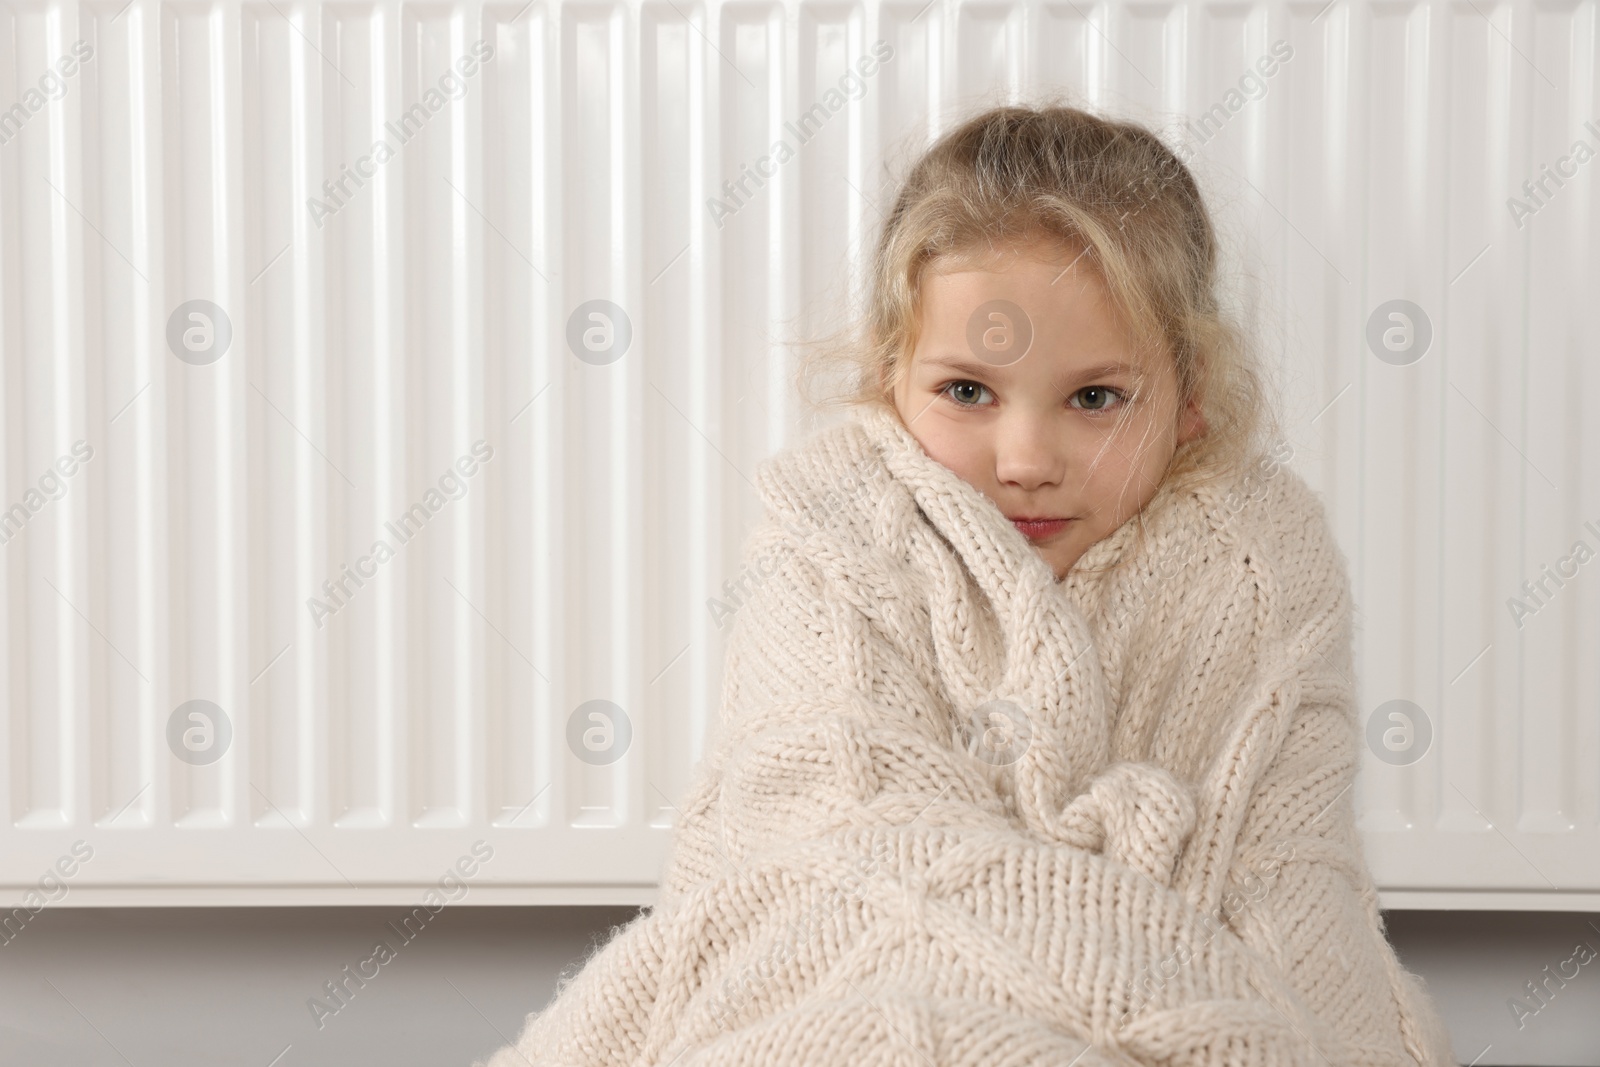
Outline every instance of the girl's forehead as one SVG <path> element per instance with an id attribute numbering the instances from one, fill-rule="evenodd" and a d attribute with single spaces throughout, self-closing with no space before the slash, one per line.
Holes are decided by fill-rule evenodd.
<path id="1" fill-rule="evenodd" d="M 1085 264 L 1051 259 L 1032 262 L 1014 261 L 1007 270 L 1003 265 L 956 265 L 925 277 L 919 292 L 918 313 L 923 322 L 939 321 L 950 327 L 969 314 L 978 315 L 992 309 L 991 305 L 1004 305 L 1011 313 L 1031 316 L 1042 325 L 1052 320 L 1081 325 L 1085 315 L 1111 326 L 1120 320 L 1109 290 L 1098 272 Z"/>
<path id="2" fill-rule="evenodd" d="M 996 243 L 962 248 L 942 253 L 928 261 L 924 269 L 927 273 L 942 274 L 977 271 L 1004 272 L 1015 268 L 1020 262 L 1027 261 L 1063 266 L 1080 264 L 1088 265 L 1091 257 L 1085 254 L 1085 246 L 1055 235 L 1035 235 Z"/>

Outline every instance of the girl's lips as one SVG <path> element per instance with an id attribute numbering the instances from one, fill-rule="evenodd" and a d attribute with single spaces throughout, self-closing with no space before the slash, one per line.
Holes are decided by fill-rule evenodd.
<path id="1" fill-rule="evenodd" d="M 1012 519 L 1013 525 L 1021 532 L 1031 540 L 1037 541 L 1047 539 L 1055 535 L 1065 528 L 1072 519 L 1058 519 L 1038 521 Z"/>

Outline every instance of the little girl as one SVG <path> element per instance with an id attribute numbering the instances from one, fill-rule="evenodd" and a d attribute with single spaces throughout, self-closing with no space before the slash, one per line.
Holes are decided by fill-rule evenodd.
<path id="1" fill-rule="evenodd" d="M 905 180 L 880 237 L 861 343 L 823 350 L 801 379 L 844 358 L 855 382 L 847 419 L 766 460 L 756 474 L 767 513 L 745 548 L 763 576 L 732 625 L 718 728 L 682 808 L 657 905 L 618 933 L 491 1064 L 845 1064 L 1440 1065 L 1452 1062 L 1447 1034 L 1419 979 L 1401 968 L 1386 939 L 1350 803 L 1357 761 L 1348 570 L 1314 494 L 1265 443 L 1272 421 L 1248 344 L 1217 306 L 1215 233 L 1190 172 L 1152 132 L 1066 107 L 1002 107 L 975 116 L 930 147 Z"/>

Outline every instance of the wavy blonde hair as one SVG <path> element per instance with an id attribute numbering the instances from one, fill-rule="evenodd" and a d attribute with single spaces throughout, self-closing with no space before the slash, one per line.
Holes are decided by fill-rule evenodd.
<path id="1" fill-rule="evenodd" d="M 1252 336 L 1220 303 L 1217 290 L 1218 237 L 1190 169 L 1154 132 L 1137 123 L 1108 120 L 1071 105 L 997 106 L 972 116 L 940 137 L 918 157 L 900 186 L 879 235 L 863 305 L 855 309 L 841 332 L 803 345 L 795 376 L 796 391 L 814 411 L 863 404 L 893 405 L 893 391 L 908 369 L 918 335 L 920 282 L 929 266 L 992 254 L 1017 243 L 1045 237 L 1077 252 L 1099 277 L 1136 344 L 1148 344 L 1171 359 L 1179 383 L 1180 408 L 1194 398 L 1205 420 L 1205 432 L 1178 447 L 1163 477 L 1163 485 L 1194 484 L 1237 472 L 1262 453 L 1265 435 L 1278 436 L 1277 418 Z M 845 379 L 844 391 L 818 399 L 814 385 L 831 374 Z"/>

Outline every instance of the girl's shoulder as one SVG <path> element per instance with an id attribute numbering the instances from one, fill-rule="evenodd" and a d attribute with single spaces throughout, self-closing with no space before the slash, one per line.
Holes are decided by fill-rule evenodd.
<path id="1" fill-rule="evenodd" d="M 1192 489 L 1211 524 L 1220 531 L 1235 527 L 1249 529 L 1259 534 L 1276 530 L 1285 535 L 1312 533 L 1328 525 L 1323 501 L 1304 478 L 1288 464 L 1289 450 L 1283 447 L 1264 454 Z"/>
<path id="2" fill-rule="evenodd" d="M 1237 568 L 1251 576 L 1291 625 L 1328 610 L 1343 611 L 1350 596 L 1349 561 L 1339 544 L 1324 499 L 1301 474 L 1288 465 L 1283 450 L 1266 455 L 1224 478 L 1198 490 L 1211 536 L 1226 543 Z"/>
<path id="3" fill-rule="evenodd" d="M 843 533 L 853 530 L 870 534 L 871 515 L 877 502 L 895 482 L 879 446 L 857 417 L 824 426 L 762 460 L 756 467 L 755 483 L 768 517 L 781 525 Z"/>
<path id="4" fill-rule="evenodd" d="M 1283 614 L 1295 613 L 1298 606 L 1315 611 L 1308 598 L 1325 608 L 1348 590 L 1348 564 L 1336 539 L 1323 500 L 1280 451 L 1198 482 L 1164 484 L 1147 505 L 1137 523 L 1130 522 L 1086 553 L 1068 582 L 1085 597 L 1131 597 L 1138 603 L 1153 595 L 1151 589 L 1118 589 L 1122 586 L 1172 585 L 1188 596 L 1205 600 L 1237 596 L 1251 588 Z"/>

